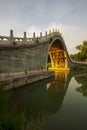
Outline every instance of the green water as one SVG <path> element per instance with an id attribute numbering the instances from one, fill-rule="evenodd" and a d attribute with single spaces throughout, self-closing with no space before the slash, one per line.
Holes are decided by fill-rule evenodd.
<path id="1" fill-rule="evenodd" d="M 27 119 L 27 129 L 30 130 L 87 130 L 87 73 L 79 72 L 72 72 L 68 73 L 58 72 L 56 74 L 55 72 L 55 77 L 44 80 L 16 89 L 13 90 L 12 105 L 16 107 L 19 111 L 22 110 L 25 112 Z"/>

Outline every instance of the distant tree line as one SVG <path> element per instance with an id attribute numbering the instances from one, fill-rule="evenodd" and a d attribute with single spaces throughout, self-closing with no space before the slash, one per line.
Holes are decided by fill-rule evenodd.
<path id="1" fill-rule="evenodd" d="M 71 59 L 75 61 L 86 61 L 87 59 L 87 41 L 85 41 L 87 40 L 83 41 L 83 43 L 77 46 L 76 45 L 76 50 L 78 50 L 78 53 L 74 54 L 70 54 Z"/>

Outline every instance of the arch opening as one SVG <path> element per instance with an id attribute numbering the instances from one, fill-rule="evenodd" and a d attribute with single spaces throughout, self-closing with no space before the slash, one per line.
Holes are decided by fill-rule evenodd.
<path id="1" fill-rule="evenodd" d="M 54 41 L 49 50 L 48 55 L 48 62 L 50 58 L 50 66 L 47 68 L 50 70 L 57 70 L 55 69 L 64 70 L 66 67 L 67 69 L 67 60 L 66 56 L 67 58 L 66 54 L 66 50 L 65 50 L 63 45 L 60 39 L 58 39 Z"/>

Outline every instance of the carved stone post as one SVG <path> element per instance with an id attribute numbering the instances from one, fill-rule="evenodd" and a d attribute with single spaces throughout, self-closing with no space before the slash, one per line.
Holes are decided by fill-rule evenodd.
<path id="1" fill-rule="evenodd" d="M 10 30 L 10 44 L 13 44 L 14 41 L 13 36 L 13 30 Z"/>
<path id="2" fill-rule="evenodd" d="M 33 39 L 35 39 L 35 31 L 33 34 Z"/>
<path id="3" fill-rule="evenodd" d="M 26 42 L 26 32 L 24 32 L 24 38 L 23 41 L 25 45 Z"/>
<path id="4" fill-rule="evenodd" d="M 42 38 L 42 32 L 40 32 L 40 38 Z"/>
<path id="5" fill-rule="evenodd" d="M 49 34 L 51 34 L 51 30 L 49 30 Z"/>
<path id="6" fill-rule="evenodd" d="M 45 31 L 45 35 L 47 38 L 47 31 Z"/>

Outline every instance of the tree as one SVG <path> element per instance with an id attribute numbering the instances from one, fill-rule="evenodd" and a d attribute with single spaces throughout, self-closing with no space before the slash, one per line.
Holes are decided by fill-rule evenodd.
<path id="1" fill-rule="evenodd" d="M 74 60 L 79 61 L 83 61 L 87 59 L 87 41 L 86 40 L 84 41 L 83 42 L 81 45 L 76 46 L 76 50 L 78 50 L 78 53 L 74 54 L 71 54 L 70 57 Z"/>

